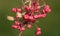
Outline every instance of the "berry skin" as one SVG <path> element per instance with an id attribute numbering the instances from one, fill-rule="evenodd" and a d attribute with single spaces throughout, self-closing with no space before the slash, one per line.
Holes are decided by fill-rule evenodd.
<path id="1" fill-rule="evenodd" d="M 12 12 L 17 12 L 17 8 L 12 8 Z"/>
<path id="2" fill-rule="evenodd" d="M 33 26 L 31 24 L 27 24 L 27 28 L 31 29 L 30 28 Z"/>

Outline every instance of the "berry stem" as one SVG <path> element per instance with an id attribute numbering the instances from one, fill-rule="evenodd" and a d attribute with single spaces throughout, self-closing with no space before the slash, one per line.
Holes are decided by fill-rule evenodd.
<path id="1" fill-rule="evenodd" d="M 19 36 L 22 36 L 22 32 L 23 34 L 22 30 L 20 33 L 19 31 Z"/>

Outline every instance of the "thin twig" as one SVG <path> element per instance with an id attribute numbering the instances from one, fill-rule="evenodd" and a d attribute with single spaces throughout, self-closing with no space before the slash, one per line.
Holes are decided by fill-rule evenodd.
<path id="1" fill-rule="evenodd" d="M 22 33 L 24 32 L 19 32 L 19 36 L 22 36 Z"/>

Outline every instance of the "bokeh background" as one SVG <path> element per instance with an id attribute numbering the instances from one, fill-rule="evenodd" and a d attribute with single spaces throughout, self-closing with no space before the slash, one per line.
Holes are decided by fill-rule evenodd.
<path id="1" fill-rule="evenodd" d="M 60 36 L 60 0 L 48 0 L 46 1 L 48 5 L 49 4 L 51 6 L 52 12 L 48 14 L 47 13 L 47 17 L 42 19 L 40 19 L 38 23 L 35 23 L 39 25 L 39 28 L 40 26 L 42 30 L 42 34 L 39 36 Z M 0 36 L 18 36 L 18 32 L 19 34 L 18 30 L 15 30 L 11 28 L 11 26 L 13 22 L 12 21 L 8 21 L 6 18 L 6 16 L 11 15 L 12 16 L 16 15 L 15 14 L 11 12 L 11 8 L 14 7 L 16 7 L 18 4 L 18 2 L 20 7 L 21 5 L 21 0 L 0 0 Z M 33 26 L 33 28 L 26 30 L 23 34 L 23 36 L 35 36 L 34 32 L 35 34 L 35 26 Z"/>

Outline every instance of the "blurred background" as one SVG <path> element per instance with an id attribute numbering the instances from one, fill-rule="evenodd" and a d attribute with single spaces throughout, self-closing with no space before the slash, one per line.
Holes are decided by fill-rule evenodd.
<path id="1" fill-rule="evenodd" d="M 40 26 L 38 27 L 41 27 L 42 31 L 42 34 L 39 36 L 60 36 L 60 0 L 48 0 L 46 1 L 48 5 L 49 4 L 51 6 L 52 12 L 48 14 L 47 13 L 47 17 L 39 20 L 40 21 L 36 24 Z M 18 30 L 15 30 L 11 28 L 11 26 L 13 22 L 12 21 L 8 21 L 6 18 L 6 16 L 11 15 L 9 16 L 14 16 L 15 14 L 11 12 L 11 8 L 14 7 L 18 6 L 17 5 L 21 6 L 21 0 L 0 0 L 0 36 L 18 36 L 19 33 Z M 35 36 L 35 26 L 32 26 L 34 27 L 25 31 L 24 32 L 22 36 Z"/>

